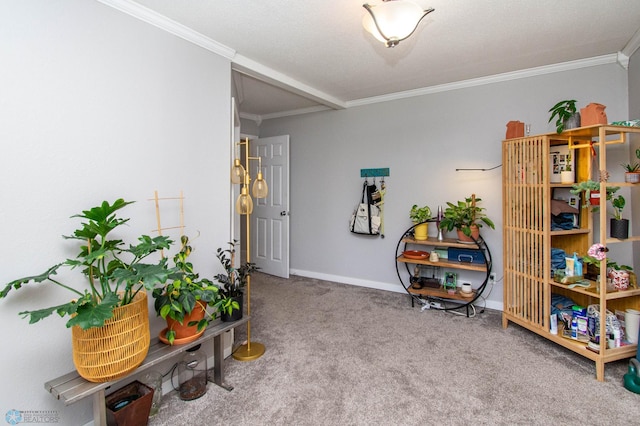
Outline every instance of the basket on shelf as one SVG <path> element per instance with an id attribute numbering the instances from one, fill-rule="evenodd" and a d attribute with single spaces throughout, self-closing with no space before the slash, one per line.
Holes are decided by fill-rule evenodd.
<path id="1" fill-rule="evenodd" d="M 113 317 L 107 320 L 103 327 L 95 327 L 84 330 L 78 326 L 72 327 L 72 337 L 73 359 L 76 368 L 80 376 L 91 382 L 104 382 L 123 377 L 138 367 L 144 360 L 148 352 L 150 344 L 150 336 L 147 297 L 146 292 L 142 291 L 136 295 L 131 303 L 114 309 Z"/>

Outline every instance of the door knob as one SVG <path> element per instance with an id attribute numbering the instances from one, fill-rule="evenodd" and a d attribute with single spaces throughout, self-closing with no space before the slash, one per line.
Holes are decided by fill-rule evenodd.
<path id="1" fill-rule="evenodd" d="M 281 211 L 280 214 L 282 216 L 287 216 L 288 214 L 288 212 L 286 211 Z"/>

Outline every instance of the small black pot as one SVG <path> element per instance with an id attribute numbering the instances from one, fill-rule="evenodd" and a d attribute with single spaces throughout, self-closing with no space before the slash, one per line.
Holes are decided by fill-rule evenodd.
<path id="1" fill-rule="evenodd" d="M 225 312 L 221 314 L 221 320 L 224 322 L 231 322 L 239 320 L 243 317 L 243 293 L 236 297 L 232 297 L 233 300 L 237 301 L 240 307 L 239 309 L 234 309 L 230 315 Z"/>
<path id="2" fill-rule="evenodd" d="M 628 238 L 629 226 L 629 219 L 618 219 L 610 218 L 610 238 L 626 239 Z"/>

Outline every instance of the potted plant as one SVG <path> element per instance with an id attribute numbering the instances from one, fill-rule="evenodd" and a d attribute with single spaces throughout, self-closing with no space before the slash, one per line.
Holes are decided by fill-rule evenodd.
<path id="1" fill-rule="evenodd" d="M 606 271 L 607 277 L 611 279 L 613 287 L 618 290 L 624 290 L 628 289 L 632 267 L 625 265 L 618 265 L 615 261 L 607 259 L 605 253 L 606 249 L 600 248 L 601 252 L 600 254 L 594 253 L 594 247 L 603 247 L 599 244 L 595 244 L 588 250 L 588 255 L 583 257 L 583 261 L 586 265 L 590 265 L 599 272 L 595 273 L 599 276 L 602 259 L 606 261 Z M 595 279 L 598 277 L 593 274 L 589 274 L 587 278 Z"/>
<path id="2" fill-rule="evenodd" d="M 561 173 L 561 183 L 566 184 L 573 184 L 574 182 L 574 175 L 570 161 L 569 163 L 568 161 L 565 168 Z"/>
<path id="3" fill-rule="evenodd" d="M 613 238 L 624 239 L 628 238 L 629 220 L 622 218 L 622 211 L 625 206 L 626 202 L 625 198 L 621 195 L 619 195 L 611 199 L 611 202 L 614 209 L 613 218 L 610 219 L 610 236 Z"/>
<path id="4" fill-rule="evenodd" d="M 640 183 L 640 163 L 629 163 L 620 165 L 625 169 L 625 182 L 630 183 Z M 635 151 L 635 153 L 637 158 L 640 159 L 640 148 Z"/>
<path id="5" fill-rule="evenodd" d="M 409 216 L 414 224 L 414 238 L 417 240 L 427 240 L 428 236 L 428 225 L 427 220 L 431 219 L 431 211 L 428 206 L 418 207 L 415 203 L 410 210 Z"/>
<path id="6" fill-rule="evenodd" d="M 234 321 L 242 318 L 243 296 L 244 287 L 246 286 L 249 275 L 259 269 L 254 263 L 246 263 L 237 268 L 234 267 L 235 261 L 235 241 L 228 243 L 231 248 L 224 250 L 218 247 L 216 255 L 225 270 L 225 274 L 216 274 L 215 279 L 221 284 L 220 291 L 221 296 L 216 306 L 221 315 L 222 321 Z"/>
<path id="7" fill-rule="evenodd" d="M 492 220 L 485 215 L 485 208 L 478 206 L 478 202 L 483 201 L 473 195 L 456 203 L 446 202 L 447 206 L 444 211 L 443 218 L 440 223 L 440 228 L 451 231 L 455 228 L 458 232 L 458 240 L 466 242 L 471 242 L 479 240 L 479 228 L 485 225 L 492 229 L 496 229 Z"/>
<path id="8" fill-rule="evenodd" d="M 188 258 L 192 250 L 187 236 L 181 236 L 181 249 L 173 258 L 176 271 L 170 276 L 170 280 L 162 287 L 157 287 L 153 291 L 155 313 L 167 321 L 167 329 L 162 331 L 160 337 L 171 345 L 183 343 L 188 343 L 201 335 L 210 321 L 215 319 L 215 312 L 213 315 L 207 312 L 207 306 L 216 306 L 220 299 L 219 288 L 210 280 L 205 278 L 201 279 Z"/>
<path id="9" fill-rule="evenodd" d="M 565 100 L 559 102 L 548 111 L 552 114 L 549 119 L 549 123 L 556 119 L 555 125 L 556 127 L 557 133 L 561 133 L 565 130 L 580 127 L 580 114 L 576 108 L 576 100 Z"/>
<path id="10" fill-rule="evenodd" d="M 72 328 L 72 340 L 74 363 L 79 374 L 89 381 L 104 382 L 126 375 L 143 362 L 150 344 L 149 325 L 146 290 L 153 290 L 156 286 L 164 284 L 172 271 L 167 265 L 166 259 L 145 263 L 148 257 L 159 250 L 168 249 L 172 241 L 163 235 L 153 238 L 143 235 L 138 238 L 138 243 L 127 247 L 121 239 L 110 236 L 111 232 L 130 221 L 117 216 L 116 212 L 131 203 L 118 198 L 112 205 L 107 201 L 72 217 L 84 220 L 71 236 L 63 238 L 79 241 L 79 252 L 75 258 L 66 260 L 51 267 L 41 274 L 17 279 L 7 284 L 0 294 L 0 298 L 5 298 L 12 289 L 17 290 L 29 283 L 50 283 L 70 291 L 73 298 L 66 303 L 36 310 L 19 312 L 24 317 L 29 317 L 29 323 L 33 324 L 55 313 L 63 317 L 69 316 L 66 326 Z M 63 268 L 75 269 L 85 278 L 88 285 L 80 289 L 74 288 L 72 284 L 60 281 L 55 275 Z M 117 333 L 121 338 L 115 341 L 109 333 Z M 102 354 L 100 360 L 96 359 L 96 351 Z M 122 329 L 121 324 L 128 324 L 128 329 Z"/>
<path id="11" fill-rule="evenodd" d="M 600 206 L 600 182 L 597 182 L 590 180 L 579 182 L 573 185 L 570 191 L 572 194 L 579 195 L 584 192 L 585 202 L 582 207 L 596 206 Z M 621 187 L 607 187 L 606 192 L 606 200 L 610 200 L 614 193 L 618 191 Z M 593 211 L 596 211 L 595 207 Z"/>

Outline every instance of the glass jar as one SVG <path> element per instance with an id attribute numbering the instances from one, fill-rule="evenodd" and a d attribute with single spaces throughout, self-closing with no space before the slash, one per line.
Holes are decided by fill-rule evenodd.
<path id="1" fill-rule="evenodd" d="M 196 399 L 204 395 L 207 389 L 207 357 L 205 351 L 201 350 L 201 345 L 197 345 L 192 348 L 187 349 L 186 352 L 178 366 L 179 374 L 179 398 L 186 401 Z"/>
<path id="2" fill-rule="evenodd" d="M 149 417 L 153 416 L 158 413 L 161 405 L 163 393 L 162 384 L 163 386 L 163 377 L 161 373 L 156 371 L 148 371 L 140 380 L 140 381 L 154 390 L 150 412 Z"/>

